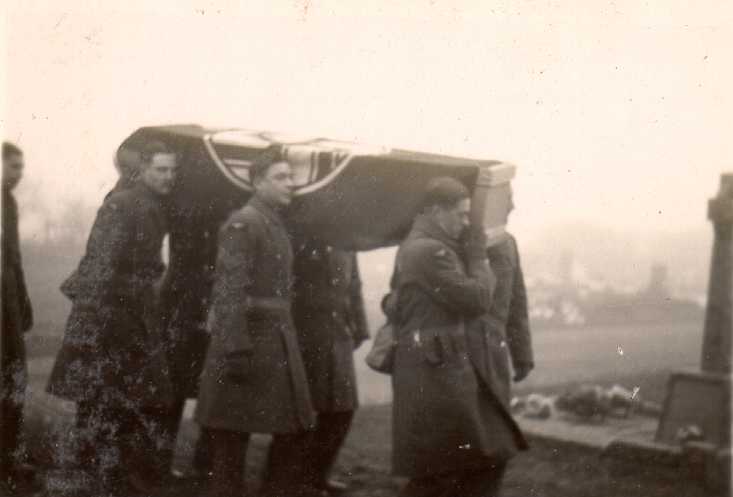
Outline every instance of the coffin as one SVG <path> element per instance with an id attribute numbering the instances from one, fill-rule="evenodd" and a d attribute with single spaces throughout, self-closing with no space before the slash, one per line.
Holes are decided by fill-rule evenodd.
<path id="1" fill-rule="evenodd" d="M 514 174 L 515 166 L 495 160 L 478 160 L 370 146 L 320 138 L 293 137 L 271 132 L 239 129 L 211 129 L 193 125 L 174 125 L 140 128 L 123 142 L 120 151 L 136 150 L 151 138 L 163 141 L 177 152 L 181 166 L 181 177 L 171 198 L 172 234 L 182 231 L 196 230 L 211 236 L 231 211 L 246 203 L 252 192 L 248 171 L 251 160 L 272 143 L 281 144 L 295 174 L 296 192 L 289 214 L 292 223 L 300 231 L 317 236 L 332 245 L 353 250 L 365 250 L 397 244 L 404 237 L 420 207 L 426 184 L 436 176 L 451 176 L 466 184 L 474 193 L 474 221 L 482 225 L 492 235 L 502 230 L 509 198 L 509 183 Z"/>
<path id="2" fill-rule="evenodd" d="M 179 179 L 169 200 L 170 250 L 169 266 L 161 290 L 162 325 L 172 334 L 181 334 L 173 343 L 191 343 L 180 347 L 180 364 L 192 364 L 201 348 L 194 331 L 204 326 L 216 255 L 217 229 L 231 212 L 245 204 L 252 194 L 248 171 L 252 159 L 273 143 L 281 145 L 294 172 L 297 189 L 288 213 L 290 226 L 301 235 L 318 238 L 332 246 L 360 251 L 398 244 L 407 233 L 421 205 L 423 193 L 428 182 L 437 176 L 451 176 L 466 184 L 473 193 L 472 223 L 475 229 L 484 229 L 494 240 L 502 232 L 510 199 L 510 181 L 514 174 L 514 166 L 494 160 L 478 160 L 370 146 L 326 139 L 285 136 L 277 133 L 237 129 L 209 129 L 194 125 L 143 127 L 128 137 L 118 149 L 116 162 L 121 173 L 120 187 L 124 188 L 139 160 L 138 152 L 151 138 L 163 141 L 177 153 L 181 169 Z"/>

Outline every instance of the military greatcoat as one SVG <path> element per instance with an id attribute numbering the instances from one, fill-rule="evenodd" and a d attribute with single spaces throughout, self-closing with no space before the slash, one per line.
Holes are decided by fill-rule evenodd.
<path id="1" fill-rule="evenodd" d="M 233 213 L 219 231 L 219 245 L 207 327 L 211 333 L 211 341 L 202 373 L 195 420 L 208 428 L 249 433 L 294 433 L 313 426 L 315 419 L 304 368 L 291 315 L 292 272 L 293 254 L 289 237 L 280 214 L 255 196 L 241 209 Z"/>
<path id="2" fill-rule="evenodd" d="M 23 334 L 31 328 L 33 323 L 32 309 L 25 282 L 19 244 L 17 203 L 10 190 L 3 186 L 2 193 L 2 333 L 0 337 L 0 443 L 2 447 L 0 455 L 0 471 L 4 470 L 8 464 L 14 464 L 14 452 L 19 448 L 27 377 L 26 354 Z"/>
<path id="3" fill-rule="evenodd" d="M 153 286 L 165 270 L 161 258 L 162 241 L 167 229 L 161 198 L 141 182 L 132 188 L 112 193 L 99 210 L 90 234 L 85 253 L 77 269 L 62 285 L 61 291 L 72 300 L 72 309 L 67 322 L 63 343 L 50 377 L 48 388 L 49 393 L 77 402 L 102 401 L 110 405 L 120 404 L 129 407 L 158 407 L 171 403 L 172 394 L 164 352 L 155 322 L 155 300 Z"/>
<path id="4" fill-rule="evenodd" d="M 27 379 L 25 349 L 23 334 L 31 328 L 33 323 L 33 313 L 25 282 L 20 251 L 18 227 L 18 209 L 16 201 L 11 191 L 3 187 L 2 192 L 2 356 L 1 360 L 3 380 L 2 388 L 3 398 L 12 391 L 24 392 Z"/>
<path id="5" fill-rule="evenodd" d="M 510 416 L 485 382 L 481 379 L 467 351 L 466 327 L 490 310 L 494 278 L 484 269 L 469 277 L 459 245 L 445 235 L 442 229 L 428 217 L 419 217 L 398 252 L 393 287 L 397 292 L 397 303 L 389 317 L 397 326 L 397 343 L 393 377 L 393 470 L 396 474 L 416 478 L 453 472 L 491 464 L 491 458 L 507 458 L 526 445 L 524 439 Z"/>
<path id="6" fill-rule="evenodd" d="M 311 396 L 317 412 L 345 412 L 354 410 L 359 406 L 353 355 L 354 347 L 369 337 L 369 333 L 361 290 L 361 284 L 356 254 L 311 239 L 296 243 L 294 300 L 293 314 L 308 379 Z"/>
<path id="7" fill-rule="evenodd" d="M 515 366 L 520 365 L 531 370 L 534 364 L 528 314 L 527 296 L 519 256 L 514 237 L 509 234 L 503 241 L 492 246 L 487 251 L 492 268 L 497 278 L 497 283 L 492 304 L 489 312 L 469 325 L 467 329 L 470 356 L 483 380 L 489 385 L 495 397 L 501 402 L 505 409 L 509 409 L 511 379 L 510 362 Z"/>

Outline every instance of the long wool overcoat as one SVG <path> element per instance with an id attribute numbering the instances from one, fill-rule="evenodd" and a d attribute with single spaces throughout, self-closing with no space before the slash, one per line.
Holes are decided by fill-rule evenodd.
<path id="1" fill-rule="evenodd" d="M 469 276 L 458 244 L 447 237 L 442 229 L 428 217 L 419 217 L 398 252 L 393 287 L 397 292 L 397 302 L 391 319 L 397 324 L 397 343 L 393 377 L 393 470 L 398 476 L 421 477 L 452 472 L 491 464 L 493 458 L 508 458 L 526 445 L 520 432 L 496 395 L 479 374 L 470 354 L 466 331 L 473 322 L 488 312 L 492 303 L 493 278 L 488 267 Z"/>
<path id="2" fill-rule="evenodd" d="M 354 346 L 369 337 L 368 328 L 362 295 L 357 258 L 354 252 L 346 251 L 312 240 L 296 241 L 295 277 L 293 315 L 302 352 L 314 408 L 319 412 L 343 412 L 356 410 L 358 403 L 358 398 L 353 354 Z"/>
<path id="3" fill-rule="evenodd" d="M 156 324 L 156 308 L 154 286 L 164 271 L 161 255 L 162 242 L 168 228 L 161 198 L 141 182 L 131 188 L 111 193 L 99 210 L 90 234 L 85 253 L 77 269 L 62 285 L 61 291 L 72 300 L 72 309 L 66 325 L 64 338 L 48 383 L 48 393 L 77 402 L 90 401 L 135 408 L 146 406 L 157 407 L 168 405 L 172 399 L 172 391 L 162 342 Z"/>
<path id="4" fill-rule="evenodd" d="M 250 433 L 293 433 L 311 427 L 315 420 L 302 359 L 291 314 L 292 270 L 293 255 L 289 237 L 280 214 L 255 196 L 241 209 L 233 213 L 220 229 L 218 253 L 208 321 L 211 339 L 201 378 L 196 417 L 198 423 L 210 428 Z M 232 363 L 241 367 L 236 376 L 227 372 Z"/>
<path id="5" fill-rule="evenodd" d="M 480 376 L 490 387 L 493 394 L 502 404 L 507 412 L 509 408 L 511 378 L 510 361 L 515 366 L 520 365 L 531 369 L 534 365 L 533 353 L 530 333 L 526 290 L 515 238 L 509 234 L 503 241 L 492 246 L 487 251 L 492 269 L 497 279 L 493 300 L 489 312 L 477 320 L 472 321 L 467 328 L 467 336 L 470 356 Z"/>
<path id="6" fill-rule="evenodd" d="M 2 192 L 2 331 L 0 346 L 0 397 L 5 407 L 5 399 L 12 398 L 12 405 L 21 405 L 24 398 L 27 381 L 26 353 L 23 334 L 31 328 L 33 323 L 33 313 L 25 282 L 20 249 L 18 225 L 18 209 L 16 201 L 10 190 L 3 187 Z"/>

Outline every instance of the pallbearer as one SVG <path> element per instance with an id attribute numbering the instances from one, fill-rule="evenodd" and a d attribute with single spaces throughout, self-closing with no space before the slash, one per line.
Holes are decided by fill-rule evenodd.
<path id="1" fill-rule="evenodd" d="M 96 496 L 112 490 L 149 493 L 156 489 L 155 433 L 161 410 L 165 410 L 173 399 L 162 342 L 157 331 L 157 305 L 154 286 L 164 271 L 161 253 L 163 239 L 168 229 L 164 205 L 175 184 L 178 170 L 177 158 L 162 142 L 152 141 L 143 146 L 139 178 L 128 188 L 115 189 L 105 200 L 98 212 L 87 243 L 86 252 L 77 269 L 62 285 L 61 290 L 72 302 L 72 310 L 67 321 L 63 343 L 50 377 L 48 392 L 77 404 L 76 424 L 84 438 L 79 451 L 80 467 L 90 473 L 90 482 L 103 488 L 89 488 L 89 495 Z"/>
<path id="2" fill-rule="evenodd" d="M 218 497 L 243 494 L 243 469 L 250 433 L 274 433 L 269 455 L 264 494 L 296 497 L 302 490 L 291 486 L 293 470 L 289 463 L 294 447 L 305 430 L 313 426 L 315 420 L 304 369 L 291 314 L 291 297 L 293 253 L 288 233 L 283 222 L 282 213 L 292 199 L 293 185 L 291 167 L 283 160 L 279 147 L 270 147 L 249 168 L 256 194 L 243 208 L 234 212 L 220 229 L 218 251 L 208 322 L 211 340 L 201 380 L 196 419 L 211 435 L 213 455 L 210 495 Z"/>
<path id="3" fill-rule="evenodd" d="M 20 493 L 28 489 L 32 484 L 33 469 L 25 463 L 25 453 L 22 442 L 23 422 L 23 410 L 27 378 L 26 354 L 23 334 L 33 326 L 33 313 L 25 282 L 20 251 L 18 224 L 18 207 L 12 191 L 21 180 L 24 167 L 23 153 L 20 148 L 8 142 L 3 142 L 2 153 L 3 170 L 2 175 L 2 333 L 0 350 L 0 489 Z"/>
<path id="4" fill-rule="evenodd" d="M 304 468 L 306 484 L 331 494 L 346 490 L 346 484 L 330 478 L 329 473 L 347 433 L 358 404 L 353 352 L 369 336 L 361 289 L 361 284 L 356 254 L 330 246 L 312 237 L 296 237 L 294 318 L 305 365 L 311 395 L 317 414 L 317 428 L 305 438 Z"/>
<path id="5" fill-rule="evenodd" d="M 475 230 L 464 247 L 460 240 L 469 226 L 470 198 L 468 188 L 452 178 L 437 178 L 430 183 L 425 194 L 424 212 L 416 218 L 410 233 L 399 248 L 392 285 L 393 294 L 385 302 L 385 310 L 396 327 L 397 342 L 393 376 L 393 472 L 411 479 L 400 495 L 404 497 L 455 496 L 467 497 L 494 496 L 497 490 L 497 475 L 507 458 L 527 445 L 516 425 L 485 380 L 473 357 L 472 348 L 485 349 L 493 338 L 481 336 L 478 346 L 467 339 L 467 333 L 485 317 L 492 307 L 497 279 L 488 263 L 483 230 Z"/>
<path id="6" fill-rule="evenodd" d="M 499 433 L 505 425 L 517 426 L 508 417 L 512 381 L 517 382 L 524 380 L 534 367 L 534 362 L 525 283 L 515 238 L 506 231 L 488 239 L 487 255 L 497 280 L 493 298 L 489 311 L 480 319 L 472 322 L 467 328 L 467 339 L 469 355 L 489 394 L 500 403 L 502 416 L 497 418 L 489 428 Z M 481 476 L 482 486 L 499 492 L 509 460 L 509 454 L 495 456 L 494 464 L 484 470 Z M 505 226 L 514 206 L 510 189 L 509 200 L 503 221 Z M 517 439 L 522 440 L 522 435 L 517 432 Z"/>

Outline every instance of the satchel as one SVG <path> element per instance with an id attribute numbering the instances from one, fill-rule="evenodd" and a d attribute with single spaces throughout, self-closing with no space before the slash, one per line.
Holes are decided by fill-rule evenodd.
<path id="1" fill-rule="evenodd" d="M 392 374 L 393 371 L 396 345 L 394 325 L 388 321 L 376 332 L 371 349 L 365 359 L 368 366 L 375 371 L 386 374 Z"/>

